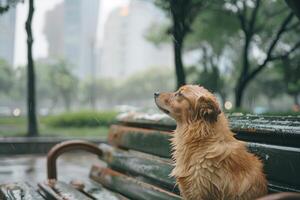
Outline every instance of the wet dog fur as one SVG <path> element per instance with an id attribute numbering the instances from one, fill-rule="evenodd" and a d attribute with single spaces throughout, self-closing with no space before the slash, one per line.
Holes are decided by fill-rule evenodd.
<path id="1" fill-rule="evenodd" d="M 155 93 L 155 101 L 158 107 L 164 112 L 176 120 L 177 126 L 172 139 L 174 167 L 171 175 L 175 177 L 181 193 L 182 197 L 187 200 L 251 200 L 267 194 L 267 182 L 263 170 L 262 162 L 255 156 L 247 151 L 244 143 L 234 138 L 232 132 L 230 131 L 227 119 L 221 111 L 218 103 L 214 95 L 204 88 L 197 85 L 185 85 L 175 92 Z"/>

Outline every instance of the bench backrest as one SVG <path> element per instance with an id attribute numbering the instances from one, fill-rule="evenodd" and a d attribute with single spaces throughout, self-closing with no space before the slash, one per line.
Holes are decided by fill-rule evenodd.
<path id="1" fill-rule="evenodd" d="M 175 121 L 164 115 L 153 115 L 132 113 L 119 116 L 117 124 L 111 126 L 108 141 L 109 145 L 101 145 L 100 148 L 105 152 L 101 158 L 107 163 L 108 167 L 104 168 L 99 166 L 94 166 L 91 173 L 91 177 L 105 186 L 120 193 L 132 198 L 143 199 L 141 196 L 134 196 L 138 193 L 140 195 L 150 195 L 149 198 L 160 199 L 178 199 L 179 190 L 175 185 L 175 180 L 169 175 L 173 167 L 170 158 L 171 153 L 169 141 L 172 133 L 176 126 Z M 300 117 L 272 117 L 250 116 L 229 116 L 230 124 L 232 131 L 236 133 L 236 138 L 247 142 L 248 150 L 259 156 L 264 162 L 264 169 L 268 179 L 270 192 L 289 191 L 300 192 Z"/>

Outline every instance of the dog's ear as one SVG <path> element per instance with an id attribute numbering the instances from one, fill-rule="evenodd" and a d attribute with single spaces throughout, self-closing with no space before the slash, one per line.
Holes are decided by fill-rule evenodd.
<path id="1" fill-rule="evenodd" d="M 196 111 L 197 115 L 196 117 L 199 119 L 200 118 L 210 122 L 216 122 L 217 120 L 218 115 L 222 112 L 221 111 L 218 104 L 216 100 L 209 97 L 201 96 L 197 101 Z"/>

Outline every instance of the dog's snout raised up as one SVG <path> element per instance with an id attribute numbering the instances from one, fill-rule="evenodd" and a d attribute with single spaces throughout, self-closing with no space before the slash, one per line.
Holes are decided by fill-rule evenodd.
<path id="1" fill-rule="evenodd" d="M 154 95 L 155 99 L 156 98 L 161 94 L 159 92 L 155 92 Z"/>

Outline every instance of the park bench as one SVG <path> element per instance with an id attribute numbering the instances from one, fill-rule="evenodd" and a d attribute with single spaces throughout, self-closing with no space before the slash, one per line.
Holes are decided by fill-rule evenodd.
<path id="1" fill-rule="evenodd" d="M 107 143 L 103 143 L 98 146 L 82 141 L 70 141 L 55 146 L 48 155 L 48 180 L 37 185 L 26 183 L 7 184 L 1 186 L 0 198 L 15 199 L 15 196 L 22 194 L 25 199 L 70 199 L 74 200 L 97 199 L 137 199 L 164 200 L 181 199 L 173 177 L 169 176 L 172 166 L 170 158 L 170 149 L 169 140 L 176 125 L 174 121 L 165 115 L 153 114 L 126 113 L 119 116 L 116 124 L 111 125 Z M 264 169 L 269 182 L 268 188 L 270 193 L 287 191 L 294 192 L 300 192 L 300 117 L 294 117 L 290 116 L 282 117 L 243 115 L 231 115 L 229 118 L 232 131 L 236 133 L 235 137 L 240 140 L 245 141 L 249 150 L 259 156 L 264 161 Z M 93 165 L 90 171 L 90 178 L 86 177 L 81 181 L 75 181 L 70 184 L 59 181 L 56 176 L 55 160 L 60 154 L 75 149 L 80 149 L 96 153 L 104 164 Z"/>

